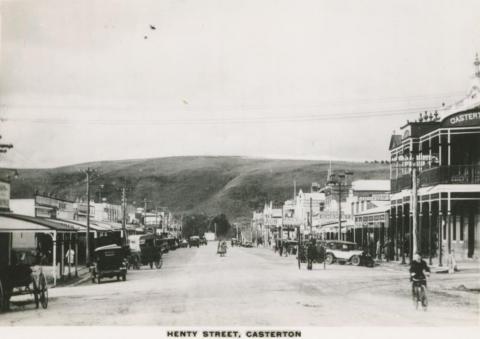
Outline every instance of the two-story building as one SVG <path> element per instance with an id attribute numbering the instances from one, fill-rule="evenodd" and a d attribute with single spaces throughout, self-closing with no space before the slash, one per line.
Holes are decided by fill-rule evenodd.
<path id="1" fill-rule="evenodd" d="M 391 168 L 391 201 L 390 218 L 394 232 L 396 256 L 412 256 L 413 248 L 418 246 L 418 251 L 425 256 L 438 258 L 441 264 L 445 255 L 454 253 L 457 259 L 468 258 L 478 258 L 480 253 L 480 73 L 479 69 L 480 63 L 478 56 L 475 61 L 476 71 L 472 85 L 465 98 L 449 106 L 444 106 L 433 113 L 422 113 L 417 121 L 408 121 L 401 129 L 401 133 L 394 133 L 390 140 Z M 412 231 L 415 217 L 416 223 L 416 246 L 412 243 L 414 238 Z"/>

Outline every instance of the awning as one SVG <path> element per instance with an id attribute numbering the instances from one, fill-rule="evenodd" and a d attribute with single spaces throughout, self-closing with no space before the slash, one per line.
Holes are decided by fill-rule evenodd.
<path id="1" fill-rule="evenodd" d="M 70 226 L 77 230 L 77 232 L 82 233 L 86 233 L 87 229 L 87 227 L 86 222 L 76 220 L 74 221 L 70 220 L 58 219 L 49 219 L 47 220 L 53 221 L 57 223 L 59 223 Z M 95 232 L 93 231 L 100 232 L 104 232 L 109 231 L 104 228 L 96 225 L 91 222 L 90 225 L 90 232 Z"/>
<path id="2" fill-rule="evenodd" d="M 23 232 L 49 232 L 50 230 L 48 227 L 40 225 L 36 223 L 17 219 L 11 218 L 1 215 L 0 216 L 0 233 Z"/>
<path id="3" fill-rule="evenodd" d="M 29 224 L 34 224 L 46 227 L 48 230 L 55 231 L 62 233 L 75 233 L 76 229 L 70 225 L 66 225 L 43 218 L 34 217 L 22 215 L 11 213 L 8 213 L 0 215 L 4 218 L 9 220 L 7 221 L 14 220 L 22 221 Z"/>

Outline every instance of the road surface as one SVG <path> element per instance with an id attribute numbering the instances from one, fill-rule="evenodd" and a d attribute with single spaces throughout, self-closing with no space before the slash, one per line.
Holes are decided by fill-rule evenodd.
<path id="1" fill-rule="evenodd" d="M 354 267 L 346 265 L 317 266 L 311 271 L 307 271 L 304 265 L 300 271 L 293 257 L 280 257 L 267 248 L 229 248 L 226 258 L 216 255 L 216 242 L 199 248 L 182 248 L 165 255 L 163 268 L 155 271 L 145 267 L 138 271 L 129 271 L 126 282 L 105 281 L 98 285 L 89 282 L 79 286 L 50 289 L 50 303 L 47 310 L 36 310 L 30 305 L 15 308 L 11 311 L 0 315 L 0 325 L 150 325 L 173 326 L 371 326 L 381 325 L 410 326 L 439 326 L 479 325 L 479 293 L 448 290 L 452 284 L 451 279 L 461 280 L 464 285 L 478 284 L 478 275 L 446 275 L 434 274 L 429 282 L 430 306 L 427 312 L 414 310 L 410 296 L 410 286 L 407 272 L 397 269 Z"/>

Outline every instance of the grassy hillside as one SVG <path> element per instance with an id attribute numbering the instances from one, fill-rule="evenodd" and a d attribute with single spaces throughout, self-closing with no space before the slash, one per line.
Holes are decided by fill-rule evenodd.
<path id="1" fill-rule="evenodd" d="M 85 196 L 85 176 L 82 171 L 89 167 L 96 169 L 98 173 L 91 183 L 92 197 L 97 197 L 102 183 L 102 196 L 113 202 L 120 202 L 120 187 L 126 182 L 128 189 L 127 198 L 140 204 L 145 197 L 150 201 L 154 201 L 157 206 L 167 206 L 175 212 L 194 212 L 210 214 L 224 213 L 231 219 L 246 218 L 250 216 L 252 210 L 261 208 L 266 200 L 283 201 L 293 196 L 293 179 L 295 178 L 298 189 L 308 190 L 311 183 L 315 181 L 321 184 L 325 182 L 329 165 L 328 161 L 284 160 L 260 159 L 236 157 L 171 157 L 167 158 L 96 162 L 48 169 L 27 169 L 19 170 L 19 178 L 12 183 L 12 198 L 30 198 L 35 191 L 43 192 L 67 199 L 73 199 Z M 334 162 L 332 166 L 333 170 L 350 170 L 354 172 L 354 179 L 388 179 L 388 165 L 380 164 L 368 164 L 352 162 Z"/>

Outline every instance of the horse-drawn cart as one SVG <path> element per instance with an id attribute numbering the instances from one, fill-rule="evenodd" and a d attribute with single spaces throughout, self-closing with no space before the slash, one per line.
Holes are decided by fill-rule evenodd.
<path id="1" fill-rule="evenodd" d="M 0 267 L 0 312 L 9 310 L 10 303 L 16 303 L 18 300 L 12 300 L 12 297 L 29 295 L 33 297 L 36 308 L 39 308 L 40 304 L 45 310 L 48 305 L 48 290 L 46 278 L 39 266 L 34 266 L 33 269 L 28 265 L 24 264 L 17 264 Z M 24 304 L 26 299 L 20 298 L 23 299 L 20 303 Z"/>

